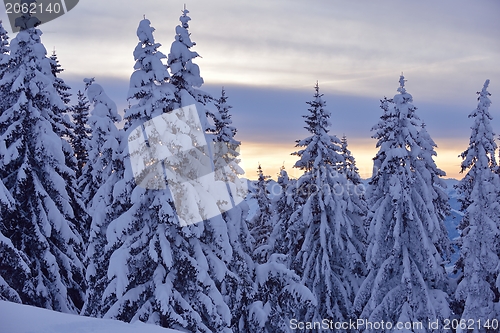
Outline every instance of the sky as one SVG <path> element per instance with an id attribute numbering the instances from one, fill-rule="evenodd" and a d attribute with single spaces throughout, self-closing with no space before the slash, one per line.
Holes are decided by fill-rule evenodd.
<path id="1" fill-rule="evenodd" d="M 200 88 L 217 97 L 223 85 L 233 108 L 233 123 L 238 129 L 237 137 L 242 143 L 242 164 L 248 178 L 255 178 L 258 163 L 262 164 L 265 173 L 275 178 L 283 164 L 291 176 L 299 177 L 301 172 L 292 168 L 296 158 L 289 154 L 295 151 L 295 141 L 307 137 L 302 116 L 307 113 L 307 101 L 311 100 L 317 80 L 332 117 L 330 133 L 339 136 L 346 135 L 362 177 L 367 178 L 371 176 L 376 141 L 372 139 L 370 130 L 380 117 L 379 99 L 396 95 L 400 73 L 405 73 L 407 91 L 413 96 L 418 115 L 427 125 L 427 130 L 438 145 L 436 163 L 450 177 L 461 178 L 459 154 L 467 147 L 472 121 L 466 116 L 477 107 L 477 92 L 489 78 L 494 131 L 500 133 L 500 2 L 496 0 L 422 0 L 418 1 L 392 0 L 294 0 L 212 1 L 193 0 L 186 3 L 191 19 L 190 26 L 191 38 L 198 44 L 192 49 L 202 56 L 194 61 L 199 65 L 205 84 Z M 60 75 L 73 89 L 73 93 L 84 87 L 83 77 L 95 77 L 122 110 L 127 107 L 126 94 L 134 63 L 132 52 L 138 42 L 136 32 L 139 21 L 145 17 L 150 20 L 163 53 L 168 55 L 185 1 L 146 0 L 125 2 L 118 0 L 81 0 L 75 8 L 63 16 L 39 27 L 43 32 L 42 41 L 49 52 L 55 48 L 65 72 Z M 2 11 L 0 17 L 8 30 L 7 15 Z"/>

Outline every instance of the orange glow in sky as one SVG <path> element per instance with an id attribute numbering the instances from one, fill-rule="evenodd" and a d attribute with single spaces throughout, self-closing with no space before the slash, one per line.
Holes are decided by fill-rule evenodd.
<path id="1" fill-rule="evenodd" d="M 240 164 L 246 172 L 245 176 L 249 179 L 256 179 L 257 175 L 257 168 L 259 163 L 261 164 L 264 174 L 270 176 L 276 180 L 280 169 L 283 165 L 291 178 L 299 178 L 303 171 L 293 168 L 293 166 L 298 157 L 290 155 L 296 150 L 293 143 L 289 144 L 278 144 L 244 141 L 241 146 L 241 160 Z M 467 140 L 434 139 L 439 147 L 436 149 L 437 155 L 434 159 L 438 167 L 447 173 L 446 178 L 462 179 L 463 175 L 459 173 L 461 160 L 458 156 L 461 152 L 465 150 L 468 144 Z M 372 159 L 375 155 L 377 151 L 375 145 L 377 140 L 371 139 L 349 140 L 349 148 L 356 160 L 357 165 L 361 177 L 365 179 L 371 177 L 373 164 Z"/>

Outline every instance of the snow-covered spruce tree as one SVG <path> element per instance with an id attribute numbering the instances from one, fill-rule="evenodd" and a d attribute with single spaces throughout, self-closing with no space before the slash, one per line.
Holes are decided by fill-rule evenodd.
<path id="1" fill-rule="evenodd" d="M 278 175 L 278 180 L 277 182 L 280 187 L 280 192 L 273 208 L 271 220 L 272 230 L 268 242 L 268 258 L 272 253 L 283 254 L 287 254 L 291 244 L 291 240 L 288 234 L 288 230 L 290 226 L 290 217 L 295 208 L 295 193 L 294 188 L 295 180 L 290 179 L 284 166 L 282 166 Z"/>
<path id="2" fill-rule="evenodd" d="M 71 205 L 74 211 L 75 217 L 77 222 L 76 226 L 79 232 L 82 236 L 85 243 L 88 241 L 88 234 L 89 220 L 78 184 L 77 174 L 78 170 L 77 161 L 73 147 L 71 143 L 74 139 L 75 135 L 74 133 L 75 125 L 71 119 L 69 113 L 71 112 L 69 87 L 62 78 L 57 76 L 64 71 L 59 63 L 55 50 L 49 59 L 51 72 L 54 78 L 53 84 L 63 104 L 59 105 L 55 105 L 50 108 L 51 113 L 50 117 L 53 129 L 56 134 L 62 138 L 62 146 L 65 158 L 65 164 L 73 171 L 66 179 L 66 187 L 71 199 Z"/>
<path id="3" fill-rule="evenodd" d="M 254 263 L 252 257 L 253 250 L 252 238 L 245 219 L 248 214 L 249 207 L 245 201 L 235 207 L 223 213 L 223 218 L 226 223 L 230 242 L 233 249 L 231 260 L 228 264 L 228 272 L 221 285 L 221 292 L 224 297 L 224 301 L 228 305 L 232 315 L 231 327 L 233 332 L 252 332 L 251 322 L 248 316 L 248 307 L 253 301 L 255 292 L 254 283 Z M 234 138 L 238 130 L 232 124 L 230 111 L 232 107 L 227 102 L 228 98 L 223 88 L 219 99 L 214 100 L 214 105 L 217 111 L 207 113 L 214 121 L 214 126 L 207 131 L 213 135 L 214 145 L 214 155 L 215 179 L 225 181 L 228 187 L 233 186 L 232 191 L 245 191 L 245 193 L 239 192 L 238 196 L 245 197 L 247 189 L 242 183 L 248 180 L 240 180 L 239 176 L 245 173 L 239 165 L 239 148 L 241 143 Z"/>
<path id="4" fill-rule="evenodd" d="M 136 186 L 131 168 L 132 156 L 125 154 L 124 181 L 118 186 L 130 199 L 130 208 L 110 223 L 106 232 L 108 243 L 105 250 L 110 256 L 108 271 L 109 282 L 103 296 L 106 300 L 114 300 L 104 316 L 129 322 L 139 320 L 170 328 L 193 332 L 230 332 L 231 315 L 218 288 L 226 275 L 226 265 L 231 257 L 231 249 L 225 224 L 221 216 L 199 223 L 182 226 L 174 209 L 174 202 L 169 187 L 152 189 Z M 168 71 L 161 61 L 164 56 L 158 50 L 159 44 L 155 43 L 149 20 L 144 19 L 139 25 L 137 33 L 140 40 L 134 52 L 136 63 L 130 86 L 129 97 L 135 103 L 125 112 L 127 135 L 133 134 L 148 121 L 183 106 L 191 105 L 194 101 L 186 96 L 188 104 L 179 104 L 175 98 L 176 87 L 170 84 Z M 177 135 L 183 135 L 183 128 L 179 127 Z M 150 142 L 155 138 L 149 133 Z M 150 179 L 160 182 L 166 179 Z"/>
<path id="5" fill-rule="evenodd" d="M 224 179 L 226 182 L 235 183 L 235 184 L 239 182 L 239 176 L 244 174 L 244 170 L 239 165 L 240 159 L 238 158 L 240 149 L 241 142 L 234 138 L 238 130 L 232 125 L 230 110 L 232 107 L 227 102 L 228 97 L 226 95 L 224 88 L 222 88 L 221 97 L 213 101 L 217 111 L 216 113 L 209 112 L 208 116 L 212 117 L 214 121 L 213 129 L 209 128 L 208 130 L 214 137 L 215 146 L 214 151 L 214 162 L 216 170 L 216 179 Z M 243 187 L 239 184 L 238 184 L 240 191 Z M 224 168 L 225 165 L 229 168 Z"/>
<path id="6" fill-rule="evenodd" d="M 71 147 L 70 142 L 73 138 L 74 125 L 69 116 L 70 108 L 69 106 L 71 94 L 69 92 L 70 88 L 61 77 L 57 76 L 64 71 L 59 63 L 55 50 L 54 50 L 50 58 L 49 57 L 52 75 L 54 76 L 54 86 L 62 102 L 64 103 L 62 107 L 57 106 L 53 108 L 53 127 L 56 134 L 66 139 L 63 146 L 64 152 L 65 152 L 66 164 L 72 168 L 76 172 L 76 160 L 73 148 Z"/>
<path id="7" fill-rule="evenodd" d="M 85 222 L 89 240 L 87 245 L 85 262 L 86 268 L 86 279 L 88 288 L 84 305 L 81 313 L 90 316 L 101 317 L 107 305 L 102 297 L 107 280 L 107 271 L 101 267 L 107 267 L 110 258 L 104 254 L 104 248 L 106 244 L 106 240 L 104 231 L 110 222 L 110 218 L 115 218 L 119 212 L 123 211 L 113 205 L 113 186 L 123 174 L 122 158 L 120 144 L 122 135 L 114 123 L 121 120 L 116 105 L 107 95 L 102 87 L 94 83 L 94 79 L 85 79 L 88 98 L 93 107 L 88 121 L 91 129 L 91 137 L 86 141 L 86 147 L 82 147 L 84 152 L 88 154 L 88 162 L 83 165 L 82 175 L 79 179 L 79 185 L 89 217 Z M 80 135 L 86 135 L 84 126 Z M 80 102 L 86 102 L 83 98 L 79 96 Z M 85 112 L 85 103 L 80 111 Z M 81 142 L 85 143 L 85 137 Z"/>
<path id="8" fill-rule="evenodd" d="M 214 126 L 207 125 L 207 132 L 211 135 L 214 142 L 213 155 L 215 171 L 215 179 L 219 181 L 224 181 L 239 198 L 244 198 L 248 191 L 246 180 L 241 180 L 239 177 L 244 174 L 244 170 L 239 166 L 240 158 L 239 160 L 241 142 L 234 138 L 238 130 L 232 124 L 230 110 L 232 107 L 227 102 L 227 97 L 223 88 L 219 99 L 214 100 L 214 105 L 218 112 L 211 112 L 207 110 L 206 115 L 214 120 Z"/>
<path id="9" fill-rule="evenodd" d="M 257 293 L 255 297 L 256 300 L 248 307 L 249 325 L 247 332 L 263 332 L 267 333 L 286 332 L 294 332 L 290 326 L 290 320 L 298 318 L 297 314 L 318 306 L 315 297 L 295 272 L 287 267 L 288 259 L 287 255 L 275 253 L 271 255 L 265 263 L 257 265 L 256 270 L 256 287 Z"/>
<path id="10" fill-rule="evenodd" d="M 214 133 L 218 141 L 223 142 L 229 142 L 239 146 L 241 143 L 233 138 L 237 132 L 236 128 L 232 124 L 230 109 L 233 107 L 227 103 L 228 98 L 224 88 L 222 88 L 221 93 L 221 97 L 214 101 L 215 106 L 218 112 L 213 115 L 215 128 Z"/>
<path id="11" fill-rule="evenodd" d="M 445 173 L 437 169 L 432 158 L 435 153 L 429 137 L 421 137 L 422 124 L 415 113 L 416 108 L 412 104 L 412 96 L 406 92 L 404 76 L 401 76 L 397 95 L 391 100 L 385 99 L 381 101 L 381 107 L 384 111 L 379 122 L 373 129 L 379 151 L 374 159 L 374 172 L 367 193 L 371 210 L 368 217 L 369 227 L 369 244 L 366 257 L 368 268 L 368 274 L 357 295 L 354 306 L 361 318 L 374 322 L 407 322 L 411 323 L 422 322 L 425 330 L 429 322 L 450 317 L 447 293 L 447 277 L 444 267 L 444 259 L 448 254 L 448 240 L 439 209 L 447 205 L 447 199 L 438 180 Z M 366 327 L 366 332 L 376 331 Z M 434 331 L 442 332 L 442 326 Z"/>
<path id="12" fill-rule="evenodd" d="M 91 135 L 87 142 L 88 163 L 83 167 L 82 176 L 79 180 L 79 185 L 82 190 L 82 194 L 86 206 L 89 213 L 92 214 L 92 205 L 93 199 L 97 191 L 111 175 L 114 172 L 112 163 L 118 150 L 119 144 L 119 137 L 118 130 L 115 123 L 120 121 L 121 117 L 118 113 L 116 105 L 107 95 L 102 87 L 98 84 L 93 84 L 94 79 L 86 79 L 86 89 L 88 98 L 93 107 L 88 121 L 91 131 Z"/>
<path id="13" fill-rule="evenodd" d="M 268 197 L 268 193 L 267 189 L 269 176 L 265 176 L 259 163 L 257 174 L 258 174 L 258 180 L 252 183 L 248 200 L 254 201 L 255 208 L 251 218 L 248 221 L 248 212 L 246 221 L 242 221 L 246 232 L 241 235 L 247 239 L 242 239 L 240 244 L 233 243 L 234 251 L 237 251 L 238 247 L 245 246 L 246 254 L 252 254 L 248 261 L 253 269 L 249 274 L 238 274 L 240 279 L 247 281 L 250 277 L 250 284 L 252 291 L 246 293 L 253 296 L 245 300 L 246 306 L 244 310 L 245 318 L 244 326 L 240 321 L 240 326 L 238 332 L 249 332 L 262 331 L 267 327 L 266 331 L 275 331 L 283 322 L 277 323 L 274 319 L 272 325 L 269 320 L 272 312 L 274 317 L 278 317 L 281 312 L 277 308 L 279 294 L 274 294 L 271 301 L 268 294 L 271 289 L 264 287 L 273 284 L 277 289 L 273 291 L 281 291 L 282 287 L 287 285 L 287 277 L 298 277 L 281 263 L 277 263 L 282 270 L 274 276 L 269 276 L 270 279 L 274 279 L 273 282 L 267 282 L 267 276 L 262 276 L 261 284 L 253 282 L 257 270 L 261 271 L 268 260 L 267 256 L 271 254 L 268 239 L 272 231 L 271 218 L 271 203 Z M 234 291 L 229 297 L 237 297 Z M 289 274 L 283 278 L 280 273 Z M 233 221 L 229 218 L 228 222 L 229 226 Z M 248 222 L 248 229 L 245 228 Z M 285 317 L 280 317 L 285 321 Z M 232 272 L 237 273 L 234 269 Z"/>
<path id="14" fill-rule="evenodd" d="M 294 241 L 289 235 L 290 217 L 295 209 L 299 204 L 293 199 L 296 199 L 295 180 L 290 180 L 284 167 L 282 167 L 278 177 L 278 184 L 282 191 L 275 203 L 267 203 L 272 210 L 267 213 L 272 215 L 268 218 L 267 226 L 270 230 L 267 241 L 259 248 L 260 259 L 265 261 L 256 266 L 255 300 L 248 309 L 250 319 L 249 326 L 249 332 L 290 332 L 290 320 L 296 318 L 296 314 L 308 307 L 317 305 L 316 300 L 309 289 L 304 286 L 299 276 L 290 268 L 290 259 L 289 249 Z"/>
<path id="15" fill-rule="evenodd" d="M 219 140 L 212 134 L 217 132 L 214 126 L 208 122 L 207 116 L 213 118 L 214 123 L 220 116 L 205 107 L 209 102 L 214 101 L 214 98 L 199 88 L 203 85 L 204 81 L 200 74 L 199 66 L 192 61 L 200 55 L 190 49 L 197 44 L 191 40 L 188 29 L 191 18 L 188 15 L 189 11 L 185 6 L 179 19 L 181 24 L 175 27 L 175 39 L 170 48 L 170 52 L 168 55 L 167 63 L 171 73 L 170 83 L 174 86 L 174 92 L 176 100 L 176 106 L 187 106 L 195 103 L 202 126 L 211 137 L 213 141 L 217 142 Z"/>
<path id="16" fill-rule="evenodd" d="M 72 115 L 74 122 L 74 134 L 70 141 L 71 145 L 73 148 L 77 162 L 76 177 L 79 183 L 84 166 L 88 163 L 88 155 L 87 146 L 91 134 L 91 130 L 88 123 L 90 104 L 84 93 L 78 90 L 77 97 L 77 104 L 72 107 Z"/>
<path id="17" fill-rule="evenodd" d="M 350 193 L 351 197 L 355 201 L 360 213 L 364 218 L 364 226 L 358 230 L 360 238 L 366 241 L 367 237 L 367 232 L 368 226 L 366 217 L 368 213 L 368 207 L 365 195 L 366 189 L 365 185 L 363 184 L 359 173 L 359 169 L 357 168 L 355 159 L 348 147 L 347 137 L 344 135 L 341 139 L 341 150 L 340 152 L 343 158 L 343 162 L 339 167 L 339 172 L 345 175 L 348 181 L 348 187 L 347 191 Z"/>
<path id="18" fill-rule="evenodd" d="M 290 182 L 290 179 L 288 174 L 284 165 L 282 165 L 278 174 L 278 179 L 277 181 L 278 183 L 283 189 L 287 187 Z"/>
<path id="19" fill-rule="evenodd" d="M 57 76 L 64 71 L 64 70 L 60 64 L 55 49 L 50 57 L 51 69 L 52 73 L 56 79 L 54 85 L 59 95 L 64 103 L 68 105 L 70 101 L 71 93 L 69 93 L 70 87 L 66 84 L 62 78 Z"/>
<path id="20" fill-rule="evenodd" d="M 259 163 L 257 171 L 258 178 L 255 182 L 250 195 L 256 202 L 259 210 L 256 213 L 248 223 L 251 234 L 254 241 L 254 260 L 259 263 L 263 263 L 267 260 L 266 255 L 267 243 L 273 227 L 271 224 L 271 202 L 269 198 L 269 193 L 267 188 L 270 177 L 265 175 L 264 174 L 260 164 Z"/>
<path id="21" fill-rule="evenodd" d="M 495 156 L 497 147 L 490 122 L 492 118 L 489 112 L 489 107 L 491 103 L 488 90 L 489 80 L 486 80 L 482 90 L 478 93 L 479 99 L 478 107 L 468 116 L 474 119 L 469 147 L 461 155 L 462 159 L 461 172 L 468 172 L 457 186 L 459 193 L 463 195 L 462 208 L 465 213 L 464 217 L 458 228 L 461 232 L 460 240 L 461 250 L 461 258 L 457 261 L 455 269 L 460 272 L 459 283 L 455 293 L 455 297 L 463 310 L 461 318 L 467 320 L 474 319 L 476 323 L 480 320 L 483 325 L 493 319 L 499 319 L 498 304 L 500 286 L 498 281 L 500 260 L 498 255 L 500 218 L 500 204 L 496 191 L 500 185 L 498 176 L 494 171 L 497 167 Z M 475 329 L 479 332 L 491 332 L 496 331 L 483 326 Z M 464 332 L 467 330 L 458 330 L 457 332 Z"/>
<path id="22" fill-rule="evenodd" d="M 463 160 L 461 167 L 461 172 L 469 170 L 457 187 L 460 191 L 463 197 L 462 202 L 463 206 L 462 209 L 466 210 L 467 206 L 471 203 L 470 198 L 474 190 L 473 187 L 475 185 L 473 181 L 474 172 L 480 169 L 475 164 L 480 158 L 479 153 L 482 149 L 487 159 L 481 162 L 486 162 L 483 167 L 488 166 L 491 170 L 495 171 L 498 165 L 495 155 L 498 147 L 495 141 L 495 136 L 491 124 L 492 117 L 489 110 L 491 104 L 490 95 L 488 88 L 490 81 L 486 80 L 482 90 L 477 93 L 479 102 L 477 108 L 469 114 L 469 118 L 474 118 L 474 123 L 471 128 L 472 130 L 469 147 L 460 155 Z"/>
<path id="23" fill-rule="evenodd" d="M 46 56 L 46 51 L 40 40 L 41 31 L 34 28 L 22 29 L 11 43 L 11 54 L 9 66 L 0 82 L 5 91 L 9 91 L 9 108 L 4 110 L 0 117 L 1 128 L 0 133 L 0 176 L 14 199 L 15 205 L 3 217 L 3 236 L 11 240 L 13 248 L 23 254 L 27 266 L 21 267 L 20 261 L 12 262 L 2 256 L 0 266 L 13 265 L 8 271 L 10 275 L 29 268 L 29 274 L 16 276 L 14 288 L 23 303 L 65 312 L 77 312 L 83 302 L 83 266 L 81 260 L 83 256 L 82 238 L 76 226 L 79 222 L 73 205 L 77 200 L 69 189 L 69 185 L 74 174 L 65 161 L 64 140 L 53 130 L 59 121 L 53 110 L 66 108 L 54 86 L 55 78 L 51 71 L 50 61 Z M 4 281 L 12 280 L 12 277 L 3 276 Z"/>
<path id="24" fill-rule="evenodd" d="M 241 143 L 234 138 L 237 132 L 236 128 L 232 124 L 230 110 L 232 107 L 227 102 L 227 97 L 223 88 L 222 90 L 221 97 L 214 100 L 214 105 L 217 111 L 213 112 L 207 110 L 206 115 L 214 120 L 214 126 L 208 125 L 207 132 L 211 135 L 214 143 L 213 154 L 213 160 L 215 171 L 215 179 L 226 183 L 227 188 L 232 194 L 233 206 L 238 205 L 240 200 L 246 197 L 248 191 L 247 180 L 238 178 L 245 173 L 239 164 L 240 147 Z"/>
<path id="25" fill-rule="evenodd" d="M 354 316 L 351 311 L 355 293 L 364 275 L 363 257 L 364 243 L 360 233 L 363 226 L 362 210 L 357 205 L 357 199 L 349 194 L 347 177 L 337 171 L 343 160 L 339 139 L 335 136 L 329 135 L 330 113 L 325 108 L 325 104 L 319 91 L 319 84 L 315 85 L 314 100 L 307 102 L 309 114 L 304 116 L 310 136 L 302 140 L 298 140 L 296 147 L 302 148 L 294 154 L 300 158 L 294 166 L 305 172 L 297 181 L 298 190 L 305 201 L 303 205 L 299 205 L 291 217 L 291 226 L 290 237 L 293 237 L 293 243 L 289 251 L 293 268 L 301 278 L 301 282 L 310 289 L 317 302 L 317 306 L 306 307 L 296 314 L 297 319 L 307 321 L 320 321 L 324 318 L 330 318 L 335 321 L 347 321 Z"/>
<path id="26" fill-rule="evenodd" d="M 118 130 L 115 123 L 121 119 L 117 111 L 115 103 L 108 97 L 101 86 L 94 83 L 94 79 L 85 79 L 87 94 L 93 106 L 89 119 L 89 124 L 92 130 L 91 140 L 87 140 L 88 144 L 84 151 L 89 150 L 88 163 L 84 164 L 83 173 L 81 184 L 84 188 L 84 196 L 87 200 L 87 205 L 91 220 L 89 231 L 89 240 L 86 251 L 86 273 L 87 289 L 85 301 L 81 314 L 96 317 L 102 317 L 116 299 L 112 297 L 103 297 L 108 280 L 107 271 L 112 250 L 105 250 L 107 244 L 106 231 L 109 223 L 130 207 L 129 199 L 121 197 L 123 193 L 124 175 L 123 152 L 125 142 L 122 131 Z M 83 106 L 79 115 L 83 117 L 86 112 L 87 104 L 82 95 L 78 97 Z M 81 134 L 85 139 L 86 134 L 83 130 Z"/>
<path id="27" fill-rule="evenodd" d="M 27 258 L 22 252 L 15 248 L 10 239 L 3 235 L 10 232 L 6 229 L 8 225 L 4 224 L 4 218 L 7 214 L 15 205 L 14 200 L 0 179 L 0 259 L 0 295 L 0 299 L 20 303 L 22 303 L 21 297 L 16 290 L 22 290 L 22 282 L 19 286 L 19 281 L 24 281 L 28 278 L 30 271 Z M 10 50 L 8 41 L 9 37 L 0 20 L 0 81 L 3 77 L 8 68 L 10 58 L 9 54 Z M 5 103 L 6 97 L 10 95 L 7 85 L 0 86 L 0 94 L 2 94 L 1 102 Z M 9 106 L 3 103 L 0 107 L 0 116 Z"/>
<path id="28" fill-rule="evenodd" d="M 176 33 L 175 40 L 172 44 L 168 58 L 168 65 L 172 75 L 171 82 L 176 88 L 176 95 L 178 99 L 182 99 L 182 92 L 184 91 L 190 94 L 198 103 L 206 104 L 211 98 L 208 94 L 198 89 L 204 83 L 203 79 L 200 75 L 200 70 L 197 64 L 191 62 L 194 58 L 199 57 L 199 53 L 189 50 L 197 44 L 191 40 L 189 30 L 188 32 L 190 18 L 188 15 L 189 11 L 185 7 L 180 18 L 181 24 L 176 27 Z"/>
<path id="29" fill-rule="evenodd" d="M 340 152 L 343 158 L 343 161 L 340 167 L 339 172 L 345 174 L 348 180 L 357 186 L 361 184 L 361 179 L 359 175 L 359 169 L 357 168 L 355 159 L 348 147 L 347 137 L 344 135 L 341 139 L 341 150 Z"/>
<path id="30" fill-rule="evenodd" d="M 421 180 L 429 184 L 432 184 L 431 192 L 432 202 L 437 219 L 441 221 L 439 225 L 440 229 L 440 238 L 433 237 L 435 244 L 438 250 L 443 256 L 444 260 L 449 260 L 451 253 L 451 245 L 448 237 L 442 237 L 443 234 L 447 236 L 448 232 L 443 222 L 450 212 L 449 198 L 445 191 L 447 186 L 441 178 L 446 176 L 446 173 L 442 170 L 438 168 L 433 159 L 437 154 L 435 150 L 437 146 L 427 131 L 425 123 L 422 122 L 417 142 L 422 150 L 422 154 L 418 161 L 418 169 L 423 176 Z"/>
<path id="31" fill-rule="evenodd" d="M 198 67 L 192 60 L 200 55 L 190 49 L 196 44 L 191 41 L 188 30 L 189 14 L 185 7 L 180 18 L 181 25 L 177 26 L 175 40 L 171 46 L 167 61 L 172 74 L 171 83 L 175 86 L 176 106 L 184 106 L 195 104 L 202 126 L 212 138 L 215 144 L 213 153 L 214 157 L 215 177 L 217 181 L 224 181 L 228 189 L 231 188 L 234 200 L 234 193 L 241 197 L 241 191 L 246 191 L 246 187 L 238 178 L 242 171 L 238 164 L 239 142 L 234 139 L 236 132 L 231 123 L 229 111 L 231 107 L 227 103 L 227 97 L 224 91 L 220 99 L 215 100 L 206 93 L 198 89 L 204 83 Z M 248 321 L 246 307 L 252 299 L 253 263 L 249 255 L 252 248 L 245 218 L 249 209 L 244 201 L 223 214 L 229 237 L 233 250 L 226 277 L 222 285 L 222 293 L 233 314 L 231 328 L 236 332 L 245 332 Z M 210 112 L 206 106 L 209 101 L 214 101 L 216 112 Z M 214 127 L 207 121 L 206 116 L 213 118 Z M 204 221 L 205 225 L 210 227 L 213 221 Z"/>
<path id="32" fill-rule="evenodd" d="M 248 213 L 249 207 L 245 201 L 232 209 L 224 212 L 223 218 L 226 223 L 230 242 L 233 249 L 231 259 L 227 266 L 228 270 L 227 275 L 222 281 L 220 289 L 225 301 L 229 308 L 232 316 L 231 324 L 231 328 L 234 333 L 254 332 L 249 315 L 248 306 L 254 301 L 256 290 L 254 280 L 255 264 L 252 257 L 253 251 L 253 245 L 251 239 L 251 235 L 245 219 Z"/>

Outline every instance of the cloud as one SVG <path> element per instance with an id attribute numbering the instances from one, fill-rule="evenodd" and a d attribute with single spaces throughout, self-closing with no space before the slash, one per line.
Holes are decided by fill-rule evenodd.
<path id="1" fill-rule="evenodd" d="M 482 0 L 474 2 L 459 0 L 404 2 L 394 0 L 374 1 L 313 1 L 289 0 L 238 2 L 195 0 L 189 3 L 192 39 L 199 44 L 194 48 L 204 57 L 197 59 L 206 82 L 216 84 L 236 84 L 291 89 L 301 89 L 318 80 L 323 83 L 323 90 L 335 93 L 379 98 L 383 89 L 392 91 L 400 71 L 406 72 L 410 82 L 415 82 L 414 91 L 422 101 L 443 101 L 453 103 L 454 98 L 466 103 L 467 92 L 478 90 L 477 83 L 488 78 L 492 79 L 491 92 L 495 95 L 500 95 L 500 65 L 500 44 L 496 33 L 500 30 L 500 2 L 492 0 Z M 130 5 L 117 0 L 100 1 L 88 0 L 82 2 L 68 14 L 41 27 L 44 32 L 43 40 L 48 49 L 55 47 L 69 75 L 90 76 L 114 76 L 128 79 L 134 64 L 132 52 L 137 42 L 135 34 L 138 23 L 145 15 L 156 29 L 155 37 L 162 45 L 161 52 L 168 54 L 183 2 L 160 3 L 154 0 L 146 0 Z"/>
<path id="2" fill-rule="evenodd" d="M 191 12 L 190 32 L 197 43 L 195 50 L 203 57 L 196 59 L 206 83 L 203 89 L 217 95 L 224 84 L 234 108 L 234 124 L 238 127 L 240 140 L 253 143 L 272 143 L 292 147 L 295 140 L 306 137 L 302 115 L 308 111 L 305 102 L 312 98 L 314 84 L 318 79 L 332 117 L 332 134 L 346 134 L 350 140 L 370 140 L 370 129 L 380 117 L 379 99 L 385 96 L 392 97 L 396 92 L 400 72 L 406 73 L 408 91 L 413 95 L 419 114 L 428 125 L 428 130 L 438 143 L 445 139 L 452 143 L 467 141 L 471 120 L 466 117 L 477 105 L 475 92 L 481 89 L 485 79 L 491 79 L 493 127 L 500 133 L 500 45 L 498 41 L 500 2 L 496 0 L 441 0 L 399 1 L 286 0 L 239 2 L 194 0 L 187 4 Z M 95 76 L 122 110 L 128 105 L 125 98 L 134 64 L 132 53 L 137 43 L 136 28 L 144 14 L 156 29 L 155 35 L 163 53 L 168 54 L 183 3 L 179 1 L 162 2 L 151 0 L 129 3 L 117 0 L 85 0 L 63 17 L 41 26 L 43 42 L 49 51 L 56 47 L 61 64 L 66 70 L 62 76 L 74 87 L 83 87 L 82 78 Z M 359 154 L 371 155 L 360 147 Z M 6 22 L 4 12 L 0 17 Z"/>

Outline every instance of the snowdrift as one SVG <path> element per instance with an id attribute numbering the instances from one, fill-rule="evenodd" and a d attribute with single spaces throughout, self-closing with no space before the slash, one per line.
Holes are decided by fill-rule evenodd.
<path id="1" fill-rule="evenodd" d="M 44 309 L 4 301 L 0 301 L 0 333 L 180 333 L 178 331 L 162 328 L 158 326 L 137 322 L 133 324 L 129 324 L 114 320 L 92 318 L 69 314 L 61 313 Z"/>

